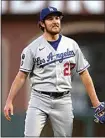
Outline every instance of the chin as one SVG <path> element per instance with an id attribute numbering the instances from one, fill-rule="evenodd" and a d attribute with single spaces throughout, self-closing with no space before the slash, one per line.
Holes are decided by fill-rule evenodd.
<path id="1" fill-rule="evenodd" d="M 59 31 L 55 31 L 51 32 L 53 35 L 59 34 L 61 32 Z"/>
<path id="2" fill-rule="evenodd" d="M 53 32 L 49 34 L 54 35 L 60 34 L 58 33 L 60 32 L 56 33 L 58 32 Z"/>
<path id="3" fill-rule="evenodd" d="M 60 33 L 60 30 L 55 30 L 51 31 L 51 33 L 55 35 Z"/>

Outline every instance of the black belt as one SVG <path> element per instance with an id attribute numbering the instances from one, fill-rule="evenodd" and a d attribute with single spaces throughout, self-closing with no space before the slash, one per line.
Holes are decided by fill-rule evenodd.
<path id="1" fill-rule="evenodd" d="M 61 92 L 50 92 L 40 91 L 34 90 L 37 92 L 43 94 L 51 96 L 49 97 L 54 97 L 55 98 L 63 96 L 69 93 L 69 91 Z"/>

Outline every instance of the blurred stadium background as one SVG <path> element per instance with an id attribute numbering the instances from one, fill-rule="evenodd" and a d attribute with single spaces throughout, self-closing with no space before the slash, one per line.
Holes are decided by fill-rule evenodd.
<path id="1" fill-rule="evenodd" d="M 13 1 L 9 0 L 9 1 L 2 0 L 2 17 L 1 15 L 2 23 L 2 45 L 1 52 L 2 56 L 1 60 L 2 64 L 2 84 L 1 82 L 2 90 L 1 97 L 2 101 L 1 125 L 1 137 L 22 137 L 24 129 L 24 120 L 30 94 L 29 79 L 27 82 L 23 88 L 22 88 L 14 101 L 14 111 L 15 115 L 12 118 L 12 122 L 8 122 L 3 115 L 3 110 L 9 90 L 12 83 L 15 77 L 20 65 L 20 55 L 24 47 L 25 47 L 34 39 L 38 37 L 42 33 L 37 24 L 38 23 L 39 13 L 41 9 L 47 6 L 54 6 L 60 10 L 64 13 L 64 17 L 62 21 L 62 34 L 72 38 L 77 41 L 83 52 L 85 56 L 88 60 L 91 66 L 90 65 L 89 71 L 93 79 L 97 94 L 100 100 L 101 101 L 105 101 L 105 92 L 104 88 L 105 84 L 105 56 L 104 52 L 105 42 L 104 35 L 105 37 L 104 18 L 105 15 L 104 10 L 104 1 L 61 1 L 37 1 L 31 0 L 17 1 L 19 0 Z M 91 103 L 79 78 L 77 74 L 73 83 L 72 95 L 74 110 L 74 115 L 75 115 L 73 131 L 73 137 L 105 137 L 105 125 L 97 124 L 93 122 L 93 112 Z M 42 132 L 41 136 L 45 136 L 48 137 L 53 136 L 51 125 L 49 120 Z"/>

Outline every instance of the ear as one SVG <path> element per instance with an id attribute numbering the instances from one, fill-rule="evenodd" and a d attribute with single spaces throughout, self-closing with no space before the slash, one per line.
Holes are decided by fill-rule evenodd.
<path id="1" fill-rule="evenodd" d="M 39 23 L 44 29 L 45 25 L 44 22 L 40 21 Z"/>

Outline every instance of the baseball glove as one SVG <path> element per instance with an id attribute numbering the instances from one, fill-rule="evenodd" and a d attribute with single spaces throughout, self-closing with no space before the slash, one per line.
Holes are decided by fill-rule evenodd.
<path id="1" fill-rule="evenodd" d="M 101 102 L 101 104 L 97 107 L 93 109 L 95 109 L 95 113 L 94 117 L 95 117 L 94 121 L 97 123 L 105 124 L 105 102 Z"/>

